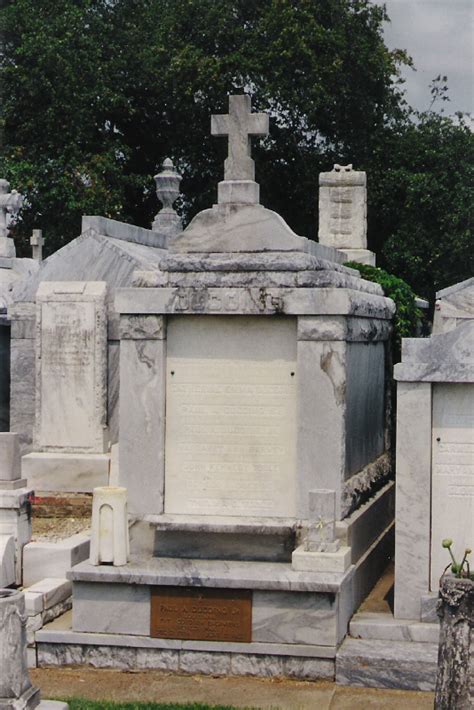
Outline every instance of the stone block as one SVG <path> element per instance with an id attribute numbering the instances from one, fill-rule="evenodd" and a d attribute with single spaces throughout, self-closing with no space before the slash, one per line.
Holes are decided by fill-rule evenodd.
<path id="1" fill-rule="evenodd" d="M 34 647 L 27 647 L 26 652 L 27 650 L 27 667 L 30 668 L 36 668 L 37 666 L 36 648 Z"/>
<path id="2" fill-rule="evenodd" d="M 0 480 L 0 489 L 7 490 L 16 490 L 27 487 L 27 479 L 23 478 L 18 478 L 20 479 L 4 481 L 6 480 Z"/>
<path id="3" fill-rule="evenodd" d="M 437 644 L 419 643 L 404 641 L 363 640 L 347 638 L 339 649 L 336 658 L 336 682 L 341 685 L 348 685 L 362 687 L 397 688 L 397 689 L 430 691 L 434 690 L 436 678 L 438 648 Z"/>
<path id="4" fill-rule="evenodd" d="M 29 587 L 47 577 L 56 578 L 65 578 L 68 571 L 75 565 L 89 557 L 89 537 L 83 534 L 78 534 L 57 542 L 30 542 L 23 548 L 23 585 Z"/>
<path id="5" fill-rule="evenodd" d="M 82 664 L 90 666 L 94 668 L 115 668 L 120 670 L 129 671 L 135 670 L 136 666 L 136 660 L 137 650 L 134 648 L 128 648 L 114 647 L 110 648 L 97 646 L 85 646 L 82 651 L 83 662 Z"/>
<path id="6" fill-rule="evenodd" d="M 187 651 L 182 650 L 179 655 L 179 670 L 186 673 L 210 675 L 229 675 L 231 668 L 231 653 L 211 653 Z"/>
<path id="7" fill-rule="evenodd" d="M 159 513 L 163 511 L 164 495 L 165 398 L 166 340 L 122 340 L 120 347 L 120 428 L 119 471 L 120 485 L 129 489 L 129 510 L 133 514 Z M 143 490 L 147 490 L 147 495 L 143 495 Z"/>
<path id="8" fill-rule="evenodd" d="M 335 674 L 335 662 L 332 660 L 325 660 L 318 658 L 299 658 L 289 657 L 284 659 L 284 673 L 285 677 L 308 681 L 325 680 L 333 681 Z"/>
<path id="9" fill-rule="evenodd" d="M 94 487 L 108 485 L 110 454 L 73 454 L 48 452 L 46 453 L 31 453 L 24 456 L 22 460 L 23 472 L 28 480 L 28 484 L 37 491 L 92 492 Z"/>
<path id="10" fill-rule="evenodd" d="M 19 438 L 18 434 L 6 432 L 0 432 L 0 480 L 13 481 L 21 478 L 21 464 L 20 457 Z"/>
<path id="11" fill-rule="evenodd" d="M 27 620 L 26 629 L 26 634 L 27 644 L 31 646 L 35 641 L 35 632 L 43 627 L 43 618 L 41 613 L 35 614 L 37 615 L 28 616 Z"/>
<path id="12" fill-rule="evenodd" d="M 329 572 L 343 574 L 349 567 L 351 563 L 351 551 L 349 547 L 343 547 L 335 552 L 315 552 L 307 551 L 304 546 L 300 546 L 292 553 L 292 568 L 297 571 L 322 572 Z"/>
<path id="13" fill-rule="evenodd" d="M 437 644 L 439 640 L 439 623 L 421 623 L 415 620 L 411 621 L 407 620 L 397 620 L 389 613 L 359 612 L 353 618 L 350 624 L 350 633 L 352 637 L 369 640 L 371 639 L 389 641 L 411 641 L 419 643 L 426 643 Z"/>
<path id="14" fill-rule="evenodd" d="M 44 578 L 44 579 L 36 583 L 29 588 L 29 592 L 32 592 L 36 594 L 41 593 L 43 597 L 43 609 L 47 610 L 71 596 L 72 590 L 72 586 L 71 582 L 65 579 L 57 578 Z"/>
<path id="15" fill-rule="evenodd" d="M 252 642 L 291 644 L 309 644 L 334 646 L 337 641 L 337 626 L 335 596 L 328 594 L 277 592 L 256 591 L 253 594 L 252 621 Z"/>
<path id="16" fill-rule="evenodd" d="M 365 264 L 372 266 L 376 266 L 376 254 L 370 250 L 364 249 L 340 249 L 341 253 L 344 254 L 346 261 L 350 261 Z"/>
<path id="17" fill-rule="evenodd" d="M 285 658 L 281 656 L 242 654 L 234 653 L 231 658 L 231 675 L 270 677 L 284 677 Z"/>
<path id="18" fill-rule="evenodd" d="M 43 625 L 47 624 L 69 611 L 72 607 L 72 597 L 67 597 L 67 598 L 59 602 L 43 612 Z"/>
<path id="19" fill-rule="evenodd" d="M 218 182 L 218 203 L 259 204 L 259 184 L 251 180 L 231 180 Z"/>
<path id="20" fill-rule="evenodd" d="M 176 672 L 179 670 L 180 651 L 176 650 L 165 650 L 153 648 L 137 648 L 136 655 L 136 668 L 142 670 L 162 670 Z"/>
<path id="21" fill-rule="evenodd" d="M 129 634 L 150 636 L 150 591 L 148 586 L 120 584 L 74 583 L 73 625 L 74 631 L 102 633 Z"/>
<path id="22" fill-rule="evenodd" d="M 400 382 L 398 386 L 397 427 L 396 516 L 395 542 L 396 546 L 395 567 L 395 617 L 403 619 L 420 619 L 421 605 L 420 596 L 430 591 L 430 568 L 431 510 L 430 491 L 431 487 L 432 433 L 431 428 L 432 402 L 431 383 Z"/>
<path id="23" fill-rule="evenodd" d="M 16 583 L 16 557 L 15 540 L 13 535 L 0 534 L 0 588 L 6 588 Z"/>
<path id="24" fill-rule="evenodd" d="M 43 593 L 40 591 L 32 591 L 28 588 L 24 590 L 25 605 L 25 609 L 28 616 L 33 616 L 37 614 L 42 613 L 44 608 Z"/>
<path id="25" fill-rule="evenodd" d="M 24 545 L 30 541 L 31 537 L 31 519 L 30 498 L 33 491 L 24 488 L 17 490 L 0 490 L 0 535 L 13 536 L 15 543 L 15 562 L 16 582 L 19 586 L 22 582 L 22 550 Z"/>

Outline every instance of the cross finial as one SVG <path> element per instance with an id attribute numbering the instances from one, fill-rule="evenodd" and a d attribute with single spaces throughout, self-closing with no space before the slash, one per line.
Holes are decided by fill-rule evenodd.
<path id="1" fill-rule="evenodd" d="M 32 253 L 33 259 L 39 262 L 43 261 L 42 251 L 44 244 L 44 240 L 42 236 L 42 230 L 38 229 L 34 229 L 31 236 L 30 240 L 30 244 L 32 247 Z"/>
<path id="2" fill-rule="evenodd" d="M 225 181 L 254 180 L 255 174 L 254 162 L 251 157 L 251 147 L 250 136 L 266 136 L 269 131 L 269 118 L 267 114 L 261 113 L 251 114 L 251 100 L 249 95 L 229 95 L 229 113 L 225 115 L 211 115 L 211 134 L 217 136 L 228 136 L 229 145 L 227 158 L 225 162 L 225 170 L 224 177 Z"/>

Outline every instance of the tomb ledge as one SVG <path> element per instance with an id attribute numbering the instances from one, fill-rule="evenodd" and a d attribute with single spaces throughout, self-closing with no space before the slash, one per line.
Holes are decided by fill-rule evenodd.
<path id="1" fill-rule="evenodd" d="M 79 563 L 67 573 L 67 578 L 75 583 L 87 582 L 132 584 L 156 586 L 183 586 L 237 589 L 253 589 L 310 592 L 339 593 L 342 587 L 348 583 L 354 574 L 354 566 L 350 566 L 345 573 L 319 573 L 294 571 L 289 563 L 185 559 L 136 556 L 127 565 L 116 567 L 107 565 L 95 566 L 87 562 Z"/>
<path id="2" fill-rule="evenodd" d="M 233 518 L 226 516 L 172 515 L 164 514 L 162 515 L 145 515 L 144 521 L 153 525 L 156 530 L 163 531 L 176 531 L 216 533 L 243 533 L 259 535 L 272 535 L 282 533 L 292 533 L 297 531 L 303 526 L 303 521 L 295 518 L 268 518 L 264 517 L 254 518 Z"/>
<path id="3" fill-rule="evenodd" d="M 115 310 L 122 314 L 137 314 L 214 313 L 222 315 L 262 315 L 266 314 L 295 315 L 349 315 L 390 320 L 395 312 L 395 305 L 391 299 L 381 296 L 362 292 L 347 288 L 224 288 L 215 288 L 163 287 L 161 288 L 123 288 L 117 290 L 115 300 Z"/>

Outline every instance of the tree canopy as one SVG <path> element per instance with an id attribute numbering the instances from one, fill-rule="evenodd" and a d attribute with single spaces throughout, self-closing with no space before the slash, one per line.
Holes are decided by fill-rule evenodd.
<path id="1" fill-rule="evenodd" d="M 222 177 L 226 141 L 210 136 L 210 115 L 227 111 L 227 94 L 246 90 L 252 95 L 254 109 L 270 112 L 271 136 L 255 143 L 254 152 L 263 205 L 278 211 L 297 233 L 316 239 L 318 174 L 336 162 L 350 162 L 368 172 L 369 206 L 369 246 L 377 252 L 380 265 L 407 279 L 421 295 L 432 296 L 433 291 L 468 275 L 468 169 L 473 150 L 472 136 L 466 127 L 430 112 L 418 117 L 405 105 L 399 75 L 401 66 L 412 62 L 403 50 L 389 51 L 383 40 L 384 8 L 363 0 L 89 0 L 13 0 L 0 9 L 0 28 L 3 43 L 0 66 L 2 150 L 0 172 L 28 197 L 17 230 L 20 246 L 33 227 L 44 229 L 50 252 L 79 235 L 81 214 L 100 214 L 149 227 L 157 207 L 152 176 L 166 156 L 172 158 L 183 175 L 181 208 L 186 220 L 215 201 L 216 185 Z"/>

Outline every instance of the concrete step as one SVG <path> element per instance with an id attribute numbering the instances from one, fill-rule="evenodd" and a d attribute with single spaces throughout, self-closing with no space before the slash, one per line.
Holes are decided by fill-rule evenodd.
<path id="1" fill-rule="evenodd" d="M 388 613 L 366 612 L 359 612 L 353 618 L 350 624 L 350 635 L 355 638 L 360 639 L 390 641 L 408 641 L 424 643 L 438 644 L 439 640 L 439 623 L 423 623 L 417 620 L 399 620 L 394 618 L 392 614 Z"/>
<path id="2" fill-rule="evenodd" d="M 433 643 L 405 641 L 356 639 L 348 637 L 341 646 L 336 656 L 336 680 L 337 684 L 365 687 L 389 688 L 407 690 L 433 691 L 435 686 L 437 667 L 438 645 Z"/>

